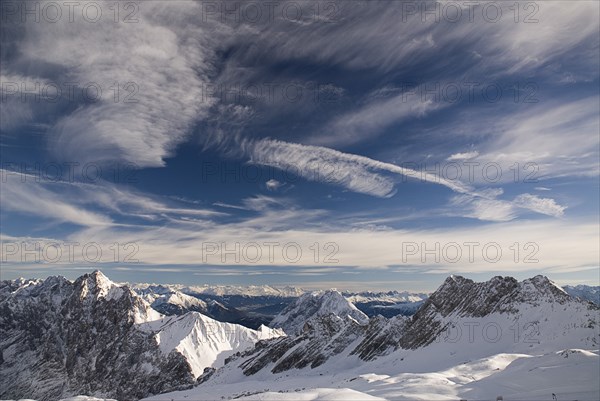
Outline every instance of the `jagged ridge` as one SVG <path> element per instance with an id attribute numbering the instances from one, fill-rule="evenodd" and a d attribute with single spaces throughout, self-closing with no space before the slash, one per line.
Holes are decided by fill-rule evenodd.
<path id="1" fill-rule="evenodd" d="M 549 311 L 565 318 L 568 324 L 564 330 L 582 330 L 596 334 L 580 339 L 592 346 L 597 346 L 598 307 L 570 296 L 544 276 L 539 276 L 520 282 L 511 277 L 495 277 L 481 284 L 459 276 L 451 276 L 430 296 L 412 318 L 397 317 L 390 319 L 379 317 L 371 318 L 368 325 L 359 324 L 352 319 L 344 319 L 332 313 L 313 316 L 315 310 L 320 310 L 321 306 L 311 305 L 319 298 L 313 297 L 311 302 L 299 301 L 283 315 L 291 320 L 292 327 L 297 327 L 298 316 L 311 317 L 297 336 L 261 342 L 252 350 L 238 355 L 243 360 L 239 365 L 245 375 L 250 375 L 268 367 L 274 374 L 290 369 L 320 366 L 333 356 L 346 352 L 367 361 L 400 349 L 415 349 L 428 346 L 439 338 L 450 325 L 468 319 L 472 320 L 489 316 L 506 316 L 505 321 L 517 319 L 525 310 L 532 321 L 541 321 Z M 278 321 L 283 326 L 291 322 Z M 574 345 L 580 340 L 575 338 Z"/>
<path id="2" fill-rule="evenodd" d="M 205 368 L 217 367 L 229 353 L 245 349 L 260 340 L 284 334 L 267 328 L 256 331 L 237 325 L 218 322 L 195 312 L 179 317 L 166 317 L 153 310 L 150 305 L 127 286 L 116 285 L 100 272 L 96 271 L 71 282 L 62 277 L 51 277 L 43 281 L 0 282 L 0 398 L 35 398 L 41 400 L 50 400 L 81 394 L 112 398 L 127 401 L 192 385 Z"/>

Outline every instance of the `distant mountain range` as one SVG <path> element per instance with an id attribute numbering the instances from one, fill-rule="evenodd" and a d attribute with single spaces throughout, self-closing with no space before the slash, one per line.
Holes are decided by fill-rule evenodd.
<path id="1" fill-rule="evenodd" d="M 270 286 L 250 286 L 246 287 L 232 286 L 198 286 L 143 284 L 135 284 L 130 287 L 151 304 L 153 308 L 162 313 L 169 315 L 181 314 L 190 311 L 196 311 L 220 321 L 241 324 L 255 329 L 264 324 L 269 324 L 275 316 L 303 295 L 312 292 L 296 287 L 289 287 L 277 288 Z M 391 291 L 385 292 L 345 292 L 339 293 L 365 314 L 370 317 L 381 315 L 385 317 L 392 317 L 398 315 L 411 316 L 428 296 L 424 293 L 415 293 Z"/>
<path id="2" fill-rule="evenodd" d="M 573 296 L 578 297 L 582 299 L 590 301 L 600 306 L 600 286 L 595 286 L 581 285 L 573 286 L 567 285 L 562 287 L 567 293 Z"/>
<path id="3" fill-rule="evenodd" d="M 208 295 L 221 297 L 226 296 L 269 297 L 267 296 L 280 297 L 298 297 L 307 291 L 297 287 L 285 286 L 287 287 L 274 287 L 266 285 L 260 286 L 234 286 L 212 285 L 190 286 L 179 284 L 151 284 L 137 283 L 129 285 L 135 290 L 151 287 L 161 287 L 179 291 L 186 294 Z"/>

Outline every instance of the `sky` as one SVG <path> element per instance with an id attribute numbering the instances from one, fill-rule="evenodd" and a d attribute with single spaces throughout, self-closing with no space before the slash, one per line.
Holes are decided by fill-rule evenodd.
<path id="1" fill-rule="evenodd" d="M 0 206 L 1 278 L 64 276 L 72 278 L 98 268 L 115 281 L 168 283 L 293 286 L 358 290 L 433 290 L 451 273 L 483 281 L 499 274 L 523 279 L 542 273 L 560 284 L 600 285 L 600 180 L 600 47 L 599 3 L 595 1 L 461 2 L 340 1 L 214 2 L 149 0 L 113 2 L 2 1 L 0 12 L 0 139 Z"/>

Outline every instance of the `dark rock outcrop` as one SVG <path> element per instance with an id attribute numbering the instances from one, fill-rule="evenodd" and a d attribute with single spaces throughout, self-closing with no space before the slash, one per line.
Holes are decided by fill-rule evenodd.
<path id="1" fill-rule="evenodd" d="M 0 353 L 4 356 L 0 365 L 0 398 L 34 398 L 40 400 L 55 400 L 63 397 L 81 394 L 93 395 L 127 401 L 179 388 L 195 382 L 188 363 L 181 354 L 172 351 L 168 356 L 161 353 L 152 334 L 139 329 L 136 321 L 148 314 L 148 305 L 127 287 L 117 287 L 98 271 L 71 282 L 62 277 L 51 277 L 43 281 L 23 285 L 7 282 L 0 283 Z"/>

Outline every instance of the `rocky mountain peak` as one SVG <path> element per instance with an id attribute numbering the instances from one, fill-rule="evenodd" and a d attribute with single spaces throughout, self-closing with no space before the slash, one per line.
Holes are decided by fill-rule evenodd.
<path id="1" fill-rule="evenodd" d="M 263 327 L 257 331 L 233 324 L 219 322 L 196 312 L 169 317 L 159 314 L 146 301 L 127 286 L 115 284 L 99 271 L 83 275 L 72 282 L 58 275 L 14 290 L 4 281 L 0 297 L 0 399 L 19 399 L 25 396 L 43 401 L 51 401 L 78 394 L 88 394 L 128 401 L 194 384 L 205 368 L 212 368 L 221 364 L 229 355 L 253 346 L 257 341 L 283 336 L 284 332 Z"/>
<path id="2" fill-rule="evenodd" d="M 446 327 L 449 321 L 467 318 L 482 318 L 492 314 L 511 316 L 519 316 L 527 310 L 536 310 L 545 305 L 550 308 L 554 305 L 563 305 L 571 302 L 579 304 L 575 308 L 588 308 L 577 299 L 570 296 L 546 277 L 540 275 L 519 282 L 515 278 L 498 276 L 484 282 L 476 282 L 457 276 L 450 276 L 444 282 L 429 298 L 415 314 L 410 325 L 404 334 L 400 342 L 401 347 L 414 349 L 431 343 Z"/>
<path id="3" fill-rule="evenodd" d="M 554 293 L 555 292 L 566 294 L 566 292 L 547 277 L 542 275 L 537 275 L 532 278 L 524 280 L 523 283 L 527 285 L 530 284 L 534 287 L 539 291 L 544 292 L 550 291 Z"/>
<path id="4" fill-rule="evenodd" d="M 485 282 L 477 282 L 458 276 L 450 276 L 445 281 L 430 297 L 431 304 L 435 306 L 438 311 L 444 315 L 459 311 L 474 316 L 482 316 L 493 311 L 502 311 L 506 312 L 512 310 L 511 305 L 517 302 L 524 302 L 529 303 L 539 301 L 541 297 L 549 297 L 557 301 L 564 301 L 568 295 L 545 276 L 539 275 L 521 282 L 512 277 L 496 276 Z"/>
<path id="5" fill-rule="evenodd" d="M 106 277 L 101 271 L 97 270 L 91 273 L 85 274 L 77 279 L 74 283 L 75 291 L 79 294 L 81 299 L 89 298 L 90 296 L 96 299 L 102 298 L 113 299 L 118 298 L 124 294 L 125 288 L 119 286 Z"/>
<path id="6" fill-rule="evenodd" d="M 573 298 L 568 293 L 545 276 L 538 275 L 532 278 L 527 279 L 520 283 L 521 297 L 522 301 L 527 302 L 537 302 L 544 300 L 557 302 L 562 304 Z"/>

